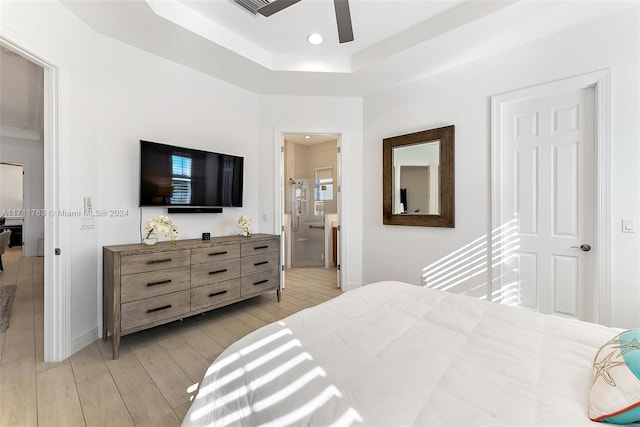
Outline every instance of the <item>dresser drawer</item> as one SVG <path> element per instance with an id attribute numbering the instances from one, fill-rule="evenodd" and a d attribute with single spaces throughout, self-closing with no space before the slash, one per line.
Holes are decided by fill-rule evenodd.
<path id="1" fill-rule="evenodd" d="M 279 252 L 279 239 L 272 239 L 270 240 L 266 240 L 255 242 L 249 242 L 241 244 L 241 256 L 244 257 L 256 255 L 263 253 L 272 252 Z"/>
<path id="2" fill-rule="evenodd" d="M 138 273 L 122 276 L 121 281 L 121 302 L 127 302 L 174 292 L 190 288 L 190 266 L 181 267 L 150 272 Z"/>
<path id="3" fill-rule="evenodd" d="M 208 241 L 193 239 L 178 240 L 174 245 L 169 242 L 160 242 L 154 246 L 147 246 L 137 243 L 103 247 L 103 311 L 103 340 L 107 339 L 110 332 L 113 349 L 113 358 L 117 360 L 121 337 L 130 334 L 258 296 L 263 293 L 279 288 L 281 271 L 280 248 L 280 235 L 257 233 L 247 237 L 236 235 L 213 237 Z M 276 297 L 280 301 L 279 290 Z"/>
<path id="4" fill-rule="evenodd" d="M 240 257 L 240 244 L 234 244 L 232 245 L 224 245 L 205 248 L 192 249 L 191 254 L 191 264 L 198 264 L 214 262 L 222 260 L 231 259 Z"/>
<path id="5" fill-rule="evenodd" d="M 272 252 L 243 258 L 241 260 L 241 270 L 243 276 L 271 270 L 275 269 L 279 267 L 279 252 Z"/>
<path id="6" fill-rule="evenodd" d="M 255 274 L 248 276 L 242 277 L 241 282 L 241 295 L 243 296 L 252 294 L 279 287 L 280 281 L 279 270 L 276 269 L 271 271 Z"/>
<path id="7" fill-rule="evenodd" d="M 122 304 L 121 315 L 121 326 L 124 333 L 129 329 L 144 325 L 176 316 L 189 313 L 190 309 L 190 290 L 186 290 Z"/>
<path id="8" fill-rule="evenodd" d="M 191 310 L 197 310 L 211 306 L 240 297 L 240 278 L 190 289 L 191 290 Z"/>
<path id="9" fill-rule="evenodd" d="M 232 259 L 204 264 L 191 265 L 191 288 L 228 280 L 240 277 L 240 259 Z"/>
<path id="10" fill-rule="evenodd" d="M 165 269 L 186 266 L 190 265 L 190 250 L 177 250 L 175 251 L 170 251 L 137 255 L 130 255 L 121 257 L 121 274 L 124 275 L 136 273 L 155 271 Z"/>

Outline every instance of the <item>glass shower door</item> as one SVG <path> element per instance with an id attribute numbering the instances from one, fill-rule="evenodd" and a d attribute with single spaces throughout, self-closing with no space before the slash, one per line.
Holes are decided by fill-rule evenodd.
<path id="1" fill-rule="evenodd" d="M 312 186 L 314 180 L 304 179 L 296 179 L 293 188 L 293 198 L 294 204 L 291 216 L 292 239 L 291 246 L 291 267 L 317 267 L 324 266 L 324 223 L 315 216 L 315 207 Z"/>

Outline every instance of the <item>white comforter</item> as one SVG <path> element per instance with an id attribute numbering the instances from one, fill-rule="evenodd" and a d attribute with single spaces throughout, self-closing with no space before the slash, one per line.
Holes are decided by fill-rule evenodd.
<path id="1" fill-rule="evenodd" d="M 481 301 L 468 297 L 396 282 L 381 282 L 366 286 L 257 330 L 226 349 L 210 367 L 201 383 L 198 394 L 183 422 L 183 426 L 270 425 L 360 425 L 383 426 L 438 425 L 524 425 L 594 425 L 587 417 L 593 358 L 598 348 L 620 331 L 606 327 Z"/>

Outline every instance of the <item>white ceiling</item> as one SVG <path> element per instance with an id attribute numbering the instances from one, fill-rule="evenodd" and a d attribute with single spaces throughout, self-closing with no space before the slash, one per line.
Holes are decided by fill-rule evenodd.
<path id="1" fill-rule="evenodd" d="M 259 94 L 342 96 L 364 96 L 462 65 L 630 8 L 639 1 L 587 0 L 562 1 L 550 0 L 444 0 L 350 0 L 355 42 L 339 45 L 332 0 L 304 0 L 270 17 L 254 16 L 230 0 L 71 0 L 62 2 L 70 11 L 99 33 L 166 58 Z M 40 140 L 42 133 L 42 69 L 15 55 L 4 52 L 0 57 L 0 130 L 4 136 L 17 136 L 29 140 Z M 323 34 L 325 41 L 321 46 L 308 45 L 304 38 L 313 30 Z"/>
<path id="2" fill-rule="evenodd" d="M 434 18 L 462 4 L 464 0 L 434 1 L 419 0 L 349 0 L 355 40 L 348 43 L 340 44 L 337 35 L 337 28 L 333 0 L 304 0 L 268 17 L 252 14 L 232 0 L 179 0 L 175 1 L 157 0 L 145 0 L 153 11 L 160 16 L 233 51 L 271 70 L 294 71 L 351 72 L 359 65 L 359 59 L 366 53 L 377 53 L 383 41 L 406 34 L 409 30 Z M 320 33 L 325 40 L 320 46 L 309 45 L 305 38 L 311 33 Z M 484 1 L 484 12 L 493 10 L 496 6 Z M 395 50 L 408 47 L 412 42 L 405 39 Z"/>
<path id="3" fill-rule="evenodd" d="M 332 0 L 304 0 L 270 17 L 253 16 L 230 0 L 69 0 L 62 3 L 97 32 L 180 63 L 258 94 L 347 96 L 363 96 L 446 70 L 629 8 L 638 1 L 586 0 L 565 1 L 547 0 L 495 0 L 438 1 L 434 0 L 350 0 L 355 42 L 339 45 Z M 312 31 L 322 31 L 326 42 L 320 46 L 306 45 L 305 36 Z"/>

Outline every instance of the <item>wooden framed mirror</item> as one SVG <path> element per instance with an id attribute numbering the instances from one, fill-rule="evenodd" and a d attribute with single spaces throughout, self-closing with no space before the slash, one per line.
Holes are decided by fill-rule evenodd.
<path id="1" fill-rule="evenodd" d="M 392 225 L 442 227 L 455 228 L 455 183 L 454 144 L 455 138 L 454 125 L 383 139 L 383 224 Z"/>

